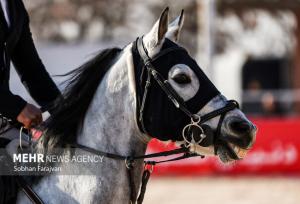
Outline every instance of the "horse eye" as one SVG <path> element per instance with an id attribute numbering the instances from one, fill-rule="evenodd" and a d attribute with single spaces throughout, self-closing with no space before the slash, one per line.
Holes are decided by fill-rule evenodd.
<path id="1" fill-rule="evenodd" d="M 190 77 L 185 74 L 179 74 L 177 75 L 172 78 L 176 83 L 181 84 L 186 84 L 191 83 L 191 81 Z"/>

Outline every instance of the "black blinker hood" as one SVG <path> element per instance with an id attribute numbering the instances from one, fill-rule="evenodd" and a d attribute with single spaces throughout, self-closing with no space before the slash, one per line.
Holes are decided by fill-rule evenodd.
<path id="1" fill-rule="evenodd" d="M 185 126 L 190 123 L 191 118 L 190 118 L 179 109 L 170 101 L 165 93 L 153 78 L 151 80 L 151 85 L 148 90 L 143 116 L 145 129 L 150 136 L 163 141 L 169 140 L 176 141 L 182 141 L 182 131 Z M 170 40 L 166 38 L 161 50 L 157 55 L 153 57 L 151 62 L 157 72 L 161 74 L 165 80 L 167 80 L 169 71 L 175 64 L 184 64 L 190 67 L 198 78 L 200 84 L 200 88 L 194 97 L 184 103 L 191 113 L 195 114 L 199 112 L 211 99 L 220 94 L 216 87 L 212 83 L 194 60 L 190 57 L 188 53 L 184 48 L 175 50 L 161 55 L 159 54 L 167 49 L 179 46 Z M 145 90 L 145 85 L 147 78 L 147 70 L 137 48 L 137 40 L 133 44 L 132 50 L 135 72 L 137 107 L 137 120 L 140 116 L 140 110 L 142 102 L 142 98 Z M 142 130 L 140 122 L 138 120 L 138 125 L 141 131 Z"/>

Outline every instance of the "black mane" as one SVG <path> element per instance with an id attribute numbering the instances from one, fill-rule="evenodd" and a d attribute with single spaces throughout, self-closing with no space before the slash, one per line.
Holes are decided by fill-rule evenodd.
<path id="1" fill-rule="evenodd" d="M 106 49 L 99 53 L 92 59 L 78 68 L 61 76 L 69 76 L 69 79 L 66 81 L 67 85 L 63 94 L 63 98 L 58 100 L 56 109 L 49 120 L 47 121 L 45 126 L 46 132 L 40 141 L 46 149 L 65 145 L 66 144 L 72 144 L 76 142 L 77 132 L 81 130 L 85 115 L 97 89 L 106 72 L 107 72 L 121 51 L 119 48 L 112 48 L 110 49 Z"/>

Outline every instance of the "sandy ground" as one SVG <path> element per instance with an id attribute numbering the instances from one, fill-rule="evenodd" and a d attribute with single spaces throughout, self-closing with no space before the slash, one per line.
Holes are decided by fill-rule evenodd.
<path id="1" fill-rule="evenodd" d="M 212 178 L 208 177 L 202 178 L 183 178 L 171 177 L 169 178 L 152 178 L 149 182 L 145 198 L 144 204 L 225 204 L 300 204 L 300 177 L 222 177 Z"/>

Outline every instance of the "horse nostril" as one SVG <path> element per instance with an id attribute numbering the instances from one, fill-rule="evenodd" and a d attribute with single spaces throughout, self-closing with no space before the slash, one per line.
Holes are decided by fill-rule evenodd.
<path id="1" fill-rule="evenodd" d="M 239 119 L 234 119 L 230 121 L 228 125 L 232 132 L 233 133 L 236 135 L 236 139 L 234 143 L 242 148 L 248 148 L 252 146 L 254 142 L 255 138 L 256 127 L 250 123 L 246 121 Z"/>
<path id="2" fill-rule="evenodd" d="M 230 122 L 230 124 L 229 125 L 232 131 L 238 134 L 245 134 L 250 133 L 252 128 L 251 124 L 247 123 L 249 122 L 238 120 L 237 120 Z"/>

